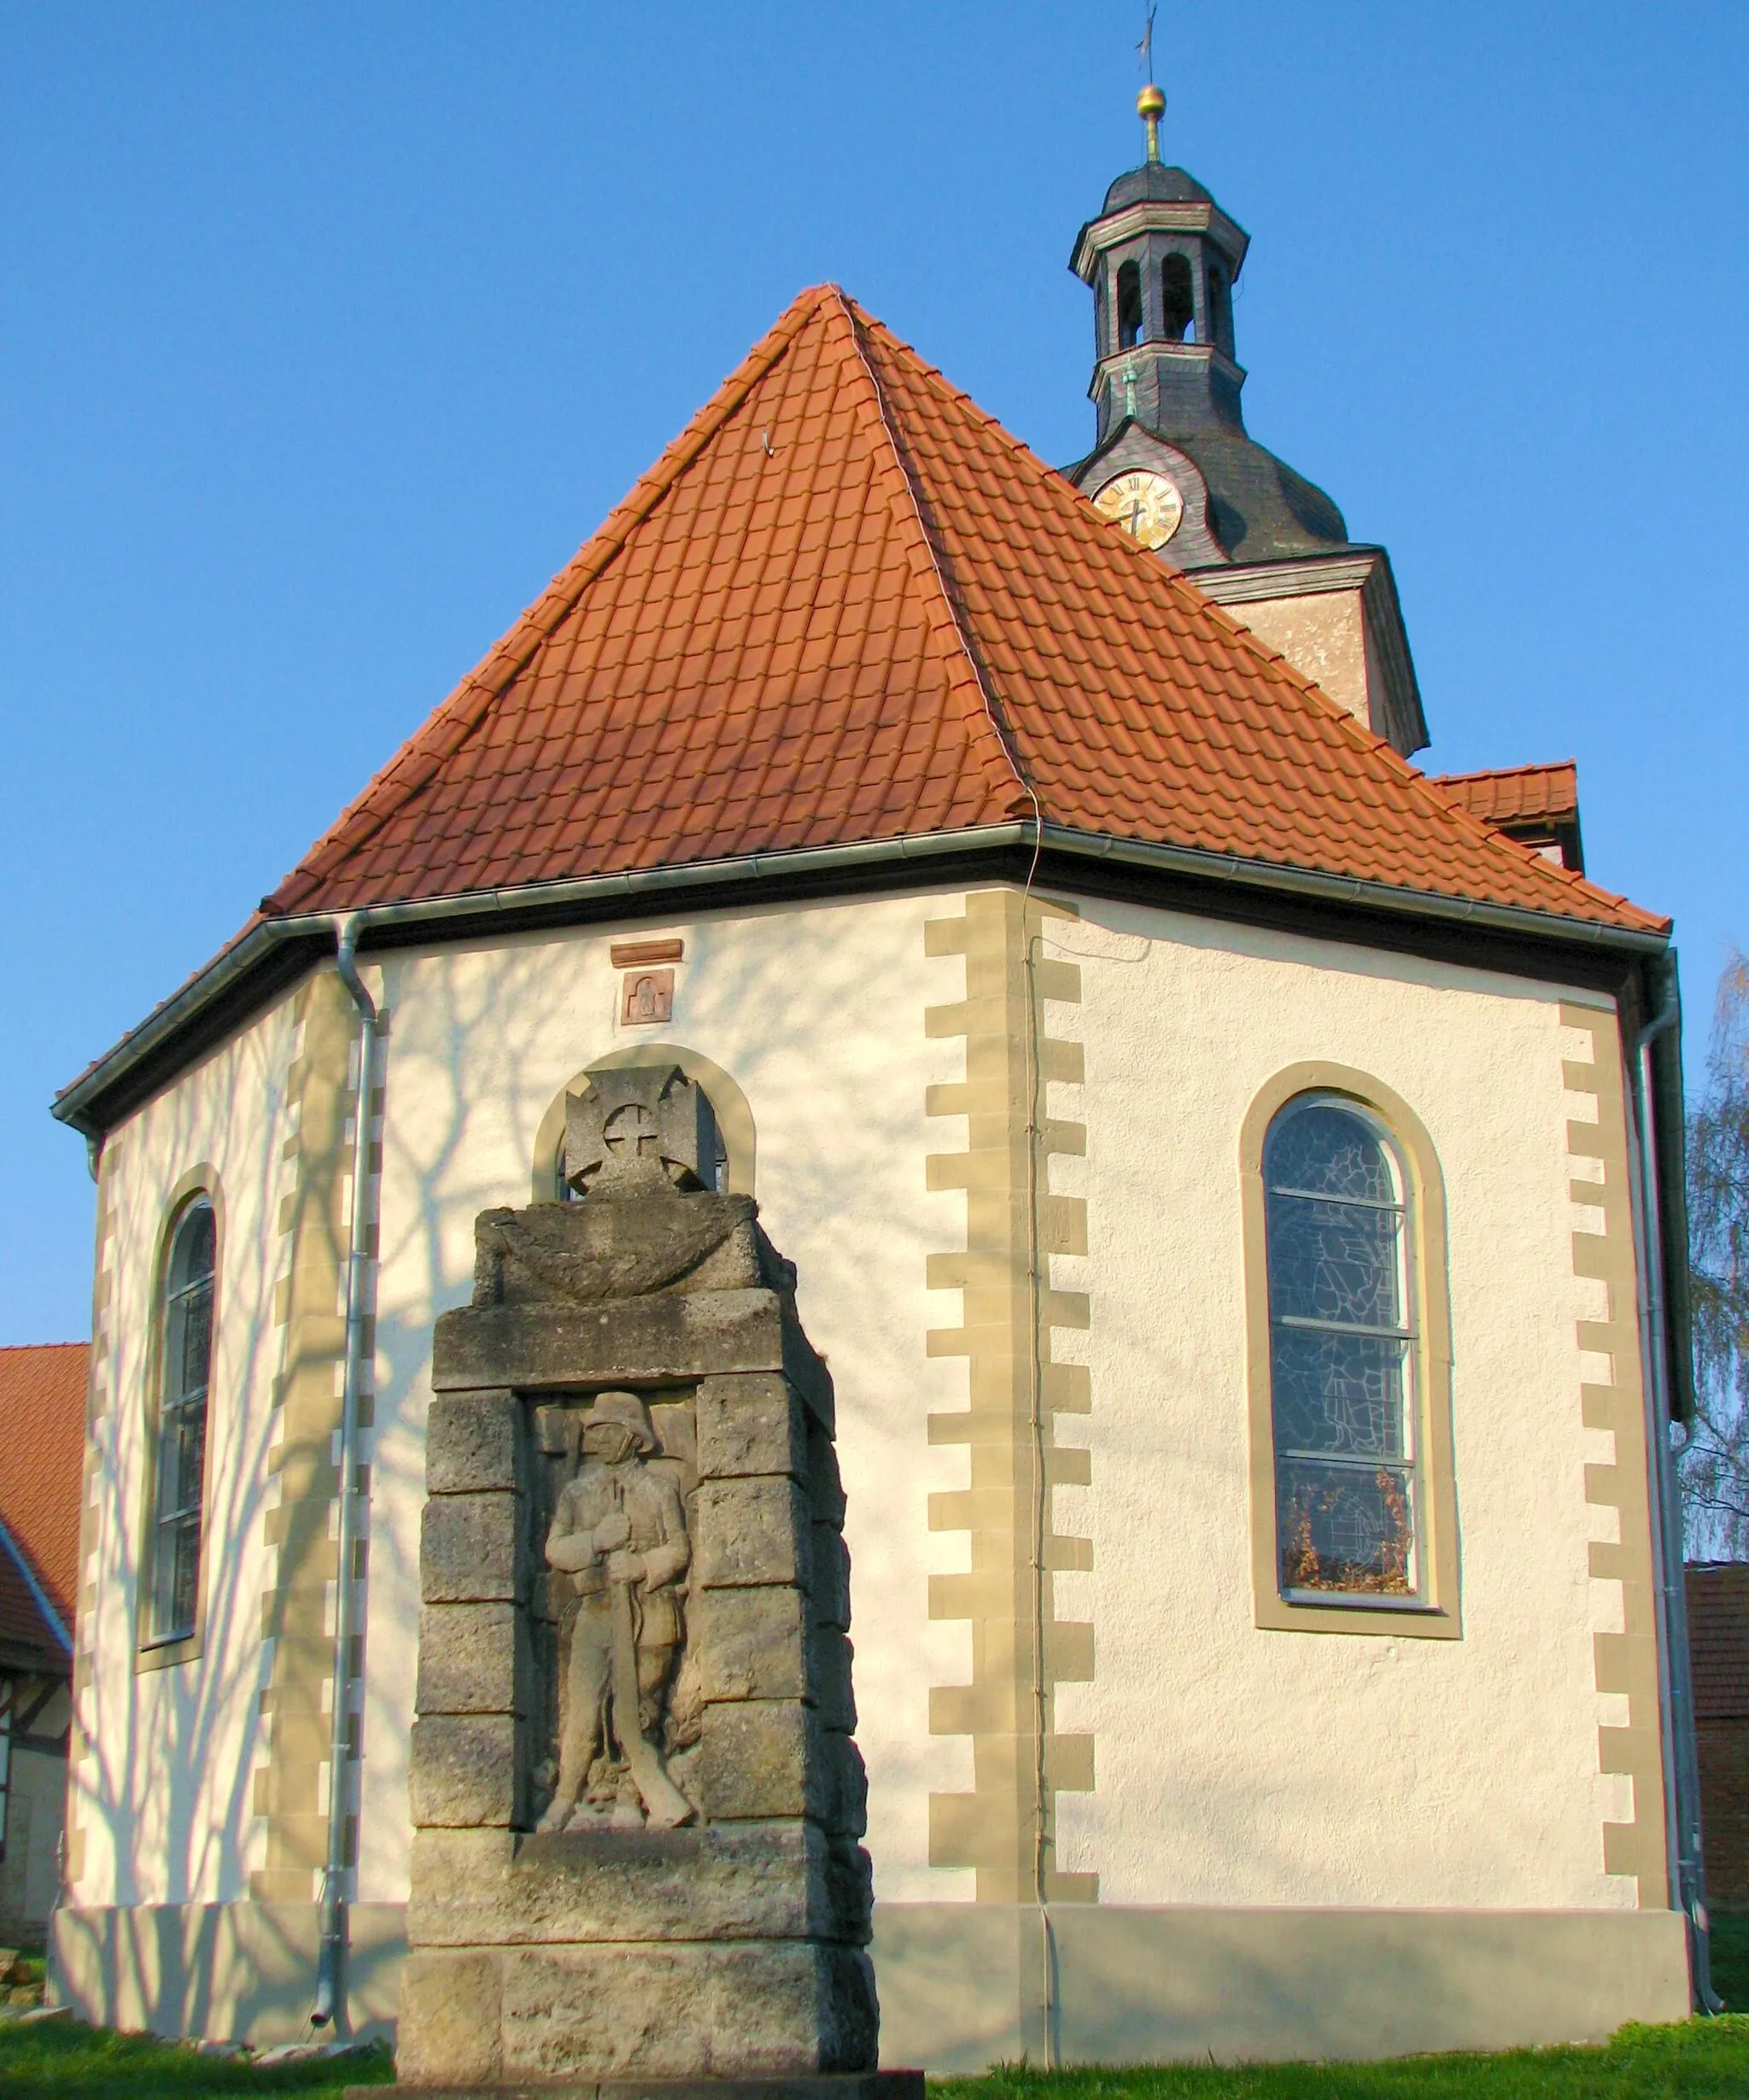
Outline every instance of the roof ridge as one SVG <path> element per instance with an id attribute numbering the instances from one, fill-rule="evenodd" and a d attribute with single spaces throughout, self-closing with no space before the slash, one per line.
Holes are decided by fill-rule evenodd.
<path id="1" fill-rule="evenodd" d="M 275 915 L 290 910 L 335 863 L 361 846 L 427 783 L 442 762 L 458 749 L 625 544 L 632 529 L 650 515 L 754 388 L 782 359 L 834 286 L 820 284 L 801 291 L 564 565 L 466 676 L 413 733 L 263 903 Z"/>
<path id="2" fill-rule="evenodd" d="M 91 1345 L 88 1341 L 68 1341 L 0 1345 L 0 1354 L 36 1354 L 52 1349 L 89 1348 Z"/>
<path id="3" fill-rule="evenodd" d="M 929 529 L 915 482 L 878 374 L 863 343 L 857 307 L 836 283 L 829 287 L 849 332 L 851 347 L 868 385 L 905 501 L 900 518 L 909 516 L 909 529 L 927 561 L 939 604 L 939 611 L 931 616 L 931 624 L 939 633 L 945 621 L 951 639 L 947 670 L 950 687 L 960 686 L 968 676 L 977 698 L 968 715 L 980 716 L 997 743 L 1001 760 L 1029 798 L 1036 821 L 1044 822 L 1038 794 L 1022 763 L 1012 734 L 998 709 L 984 667 L 974 646 L 969 625 L 954 593 L 948 556 Z M 953 665 L 956 658 L 962 670 L 956 677 Z"/>
<path id="4" fill-rule="evenodd" d="M 1223 606 L 1202 593 L 1185 572 L 1137 543 L 1116 524 L 1098 512 L 1087 496 L 926 359 L 871 314 L 866 318 L 919 372 L 968 411 L 1046 485 L 1054 484 L 1112 533 L 1136 562 L 1148 564 L 1144 572 L 1162 576 L 1201 613 L 1212 617 L 1302 695 L 1316 701 L 1360 749 L 1378 757 L 1413 790 L 1419 789 L 1440 815 L 1484 841 L 1490 851 L 1502 851 L 1565 886 L 1617 909 L 1624 906 L 1653 926 L 1664 922 L 1625 898 L 1550 862 L 1433 790 L 1427 776 L 1277 651 L 1272 650 Z"/>

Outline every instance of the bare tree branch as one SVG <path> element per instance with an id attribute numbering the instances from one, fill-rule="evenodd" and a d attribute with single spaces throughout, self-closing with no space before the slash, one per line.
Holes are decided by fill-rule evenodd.
<path id="1" fill-rule="evenodd" d="M 1686 1549 L 1690 1559 L 1749 1559 L 1749 959 L 1734 951 L 1721 977 L 1705 1089 L 1688 1122 L 1691 1293 L 1693 1312 L 1697 1414 L 1678 1464 L 1685 1513 Z"/>

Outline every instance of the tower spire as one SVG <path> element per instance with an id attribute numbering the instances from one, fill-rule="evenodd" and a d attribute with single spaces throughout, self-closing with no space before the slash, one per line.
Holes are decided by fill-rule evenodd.
<path id="1" fill-rule="evenodd" d="M 1166 106 L 1166 98 L 1159 87 L 1150 81 L 1138 94 L 1137 102 L 1138 114 L 1144 119 L 1146 129 L 1146 163 L 1156 165 L 1160 163 L 1160 120 Z"/>

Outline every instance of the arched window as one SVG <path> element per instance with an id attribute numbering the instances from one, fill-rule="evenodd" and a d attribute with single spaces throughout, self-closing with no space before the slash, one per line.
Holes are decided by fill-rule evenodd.
<path id="1" fill-rule="evenodd" d="M 1410 1284 L 1407 1181 L 1401 1162 L 1381 1126 L 1354 1103 L 1313 1095 L 1290 1103 L 1272 1124 L 1264 1150 L 1278 1587 L 1284 1597 L 1329 1592 L 1413 1600 L 1419 1592 L 1414 1330 Z"/>
<path id="2" fill-rule="evenodd" d="M 1161 270 L 1162 307 L 1165 340 L 1182 342 L 1194 338 L 1194 294 L 1191 266 L 1188 257 L 1174 251 L 1164 256 Z"/>
<path id="3" fill-rule="evenodd" d="M 1119 348 L 1123 350 L 1133 348 L 1141 338 L 1143 331 L 1143 315 L 1140 269 L 1137 260 L 1124 261 L 1118 268 L 1116 278 Z"/>
<path id="4" fill-rule="evenodd" d="M 151 1530 L 147 1548 L 149 1588 L 145 1638 L 149 1645 L 187 1640 L 196 1631 L 199 1594 L 202 1524 L 214 1317 L 216 1221 L 213 1202 L 199 1196 L 188 1204 L 174 1224 L 164 1277 L 160 1344 L 158 1413 Z"/>
<path id="5" fill-rule="evenodd" d="M 1368 1073 L 1321 1059 L 1282 1069 L 1255 1096 L 1239 1132 L 1247 1300 L 1252 1573 L 1255 1623 L 1276 1630 L 1461 1639 L 1458 1515 L 1452 1416 L 1452 1332 L 1442 1169 L 1430 1138 L 1409 1103 Z"/>
<path id="6" fill-rule="evenodd" d="M 1224 272 L 1218 264 L 1211 262 L 1206 270 L 1208 319 L 1208 336 L 1214 346 L 1231 355 L 1232 348 L 1231 290 Z"/>

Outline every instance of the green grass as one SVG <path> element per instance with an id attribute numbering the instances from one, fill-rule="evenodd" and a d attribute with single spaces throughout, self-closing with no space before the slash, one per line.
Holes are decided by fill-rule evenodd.
<path id="1" fill-rule="evenodd" d="M 0 2095 L 23 2100 L 78 2095 L 81 2100 L 161 2100 L 185 2095 L 290 2094 L 337 2099 L 348 2085 L 392 2083 L 392 2070 L 387 2052 L 264 2070 L 220 2058 L 199 2056 L 186 2049 L 139 2035 L 126 2036 L 75 2025 L 65 2019 L 0 2027 Z"/>
<path id="2" fill-rule="evenodd" d="M 1003 2067 L 983 2077 L 932 2083 L 932 2100 L 1743 2100 L 1749 2093 L 1749 2016 L 1623 2028 L 1606 2048 L 1561 2048 L 1485 2055 L 1427 2056 L 1375 2063 L 1164 2067 L 1149 2069 L 1089 2069 L 1049 2073 L 1022 2067 Z"/>
<path id="3" fill-rule="evenodd" d="M 1749 2100 L 1749 2015 L 1664 2027 L 1625 2027 L 1606 2048 L 1562 2048 L 1491 2055 L 1430 2056 L 1368 2064 L 1217 2065 L 1044 2072 L 1023 2065 L 1002 2067 L 983 2077 L 931 2081 L 931 2100 Z M 0 2029 L 0 2096 L 30 2100 L 77 2095 L 97 2100 L 170 2100 L 178 2095 L 291 2093 L 336 2100 L 347 2085 L 392 2082 L 387 2054 L 263 2071 L 137 2036 L 125 2037 L 56 2021 Z"/>

